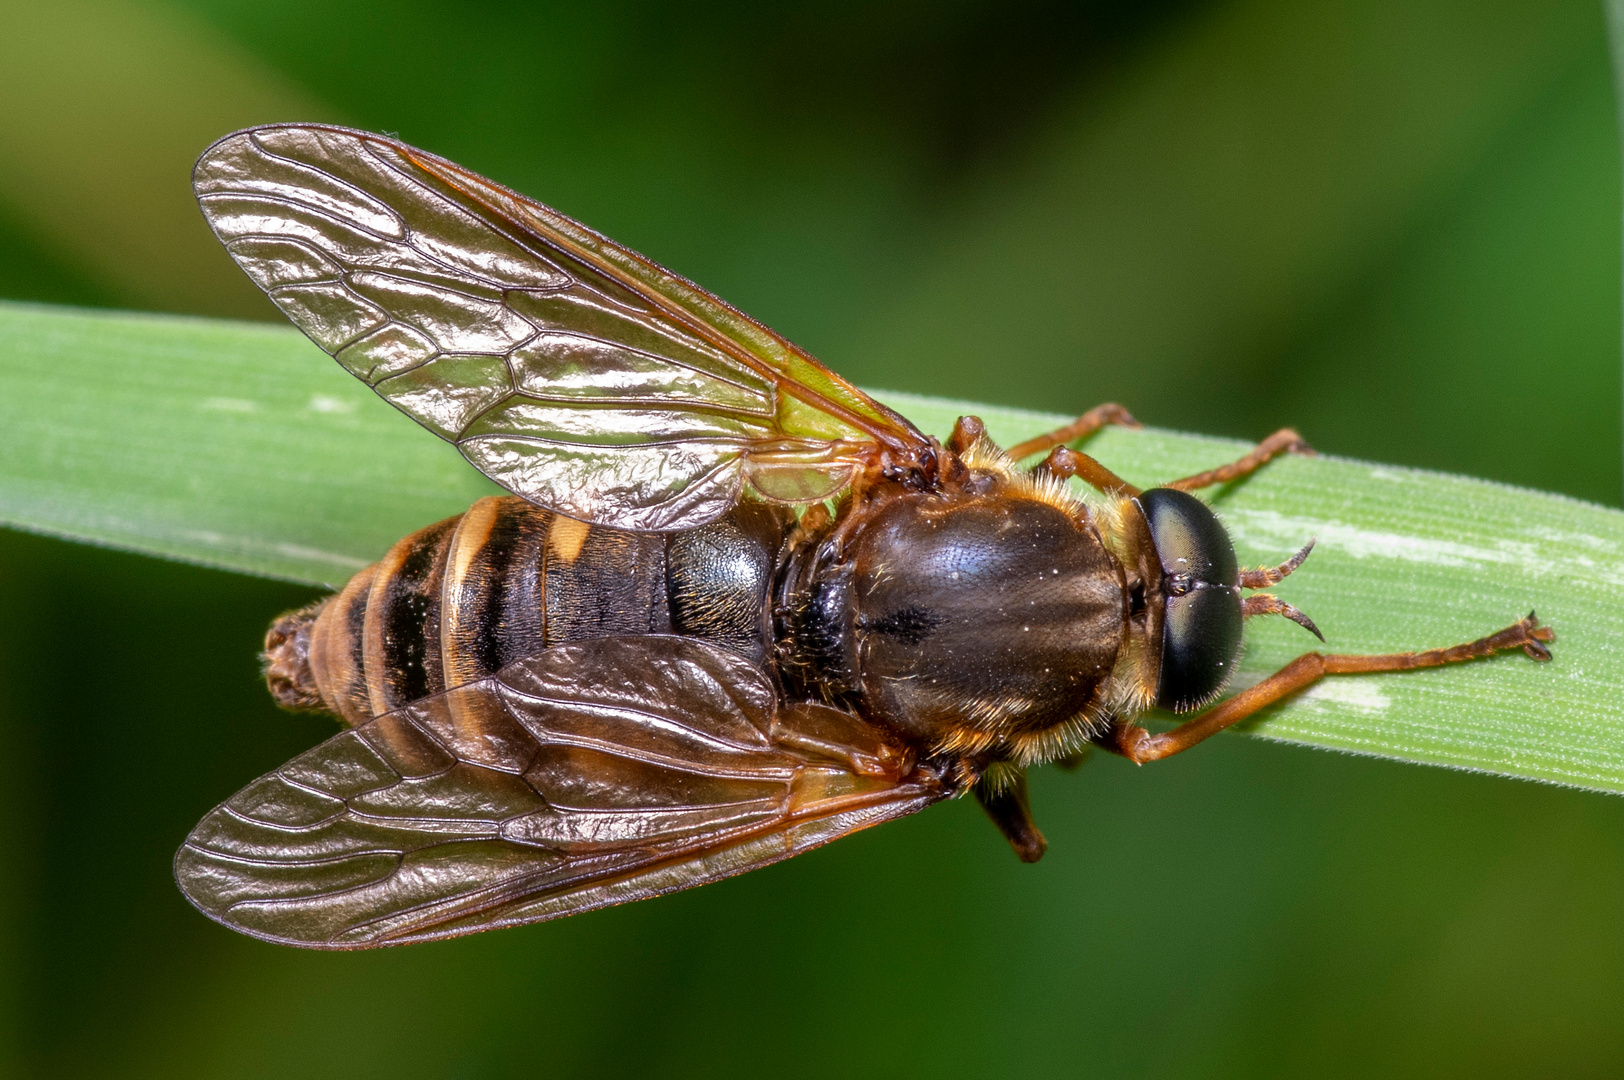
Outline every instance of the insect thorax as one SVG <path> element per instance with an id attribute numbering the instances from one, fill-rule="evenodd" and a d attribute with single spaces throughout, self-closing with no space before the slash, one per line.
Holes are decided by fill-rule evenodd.
<path id="1" fill-rule="evenodd" d="M 1021 757 L 1017 744 L 1070 728 L 1082 735 L 1097 720 L 1107 683 L 1124 650 L 1127 598 L 1122 570 L 1087 518 L 1019 492 L 909 493 L 854 512 L 867 515 L 840 545 L 811 545 L 791 563 L 780 623 L 780 669 L 796 689 L 839 701 L 933 751 Z"/>

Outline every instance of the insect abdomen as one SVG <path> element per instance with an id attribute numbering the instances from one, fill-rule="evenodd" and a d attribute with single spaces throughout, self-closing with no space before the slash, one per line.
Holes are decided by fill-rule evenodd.
<path id="1" fill-rule="evenodd" d="M 332 710 L 353 725 L 428 695 L 477 679 L 549 646 L 583 638 L 620 634 L 670 633 L 665 537 L 586 525 L 513 497 L 489 497 L 476 502 L 464 515 L 435 524 L 401 540 L 377 563 L 359 572 L 336 596 L 278 619 L 266 638 L 266 672 L 273 694 L 285 706 Z"/>

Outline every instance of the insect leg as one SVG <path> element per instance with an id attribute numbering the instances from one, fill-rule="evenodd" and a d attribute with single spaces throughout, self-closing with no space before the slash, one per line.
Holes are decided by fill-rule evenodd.
<path id="1" fill-rule="evenodd" d="M 1215 484 L 1233 481 L 1247 476 L 1276 456 L 1287 452 L 1312 455 L 1315 451 L 1293 428 L 1283 428 L 1267 437 L 1251 451 L 1234 462 L 1162 485 L 1166 487 L 1189 491 Z"/>
<path id="2" fill-rule="evenodd" d="M 1322 654 L 1316 651 L 1302 655 L 1263 681 L 1218 704 L 1168 732 L 1155 734 L 1131 722 L 1118 721 L 1095 742 L 1140 764 L 1174 755 L 1285 697 L 1310 686 L 1325 676 L 1400 671 L 1464 662 L 1519 648 L 1538 662 L 1552 658 L 1546 644 L 1556 639 L 1552 628 L 1539 625 L 1532 611 L 1528 617 L 1497 633 L 1462 645 L 1425 651 L 1375 655 Z"/>
<path id="3" fill-rule="evenodd" d="M 1140 489 L 1128 483 L 1090 455 L 1061 446 L 1055 446 L 1047 458 L 1032 470 L 1037 474 L 1046 474 L 1062 478 L 1077 476 L 1103 493 L 1133 496 L 1140 494 Z"/>
<path id="4" fill-rule="evenodd" d="M 986 431 L 984 422 L 978 417 L 971 415 L 959 417 L 945 445 L 956 454 L 966 453 L 976 442 L 985 437 Z"/>
<path id="5" fill-rule="evenodd" d="M 1107 403 L 1095 407 L 1067 425 L 1014 446 L 1009 450 L 1010 458 L 1019 461 L 1050 449 L 1088 436 L 1107 424 L 1114 424 L 1135 428 L 1143 426 L 1123 407 L 1113 403 Z"/>
<path id="6" fill-rule="evenodd" d="M 984 779 L 973 788 L 977 798 L 990 818 L 1009 842 L 1020 860 L 1029 863 L 1038 861 L 1046 851 L 1047 842 L 1037 827 L 1031 813 L 1025 772 L 1021 771 L 995 785 Z"/>

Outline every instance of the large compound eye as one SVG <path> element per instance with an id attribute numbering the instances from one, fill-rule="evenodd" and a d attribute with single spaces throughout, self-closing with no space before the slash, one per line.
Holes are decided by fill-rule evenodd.
<path id="1" fill-rule="evenodd" d="M 1162 567 L 1165 608 L 1161 666 L 1156 705 L 1175 711 L 1187 711 L 1207 703 L 1227 684 L 1240 650 L 1243 620 L 1237 560 L 1229 537 L 1209 508 L 1195 497 L 1177 489 L 1157 488 L 1143 492 L 1138 498 Z"/>

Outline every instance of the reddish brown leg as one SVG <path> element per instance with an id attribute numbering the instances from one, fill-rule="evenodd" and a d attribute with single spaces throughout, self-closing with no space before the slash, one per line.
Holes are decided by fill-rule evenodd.
<path id="1" fill-rule="evenodd" d="M 1020 860 L 1029 863 L 1038 861 L 1046 851 L 1047 842 L 1037 827 L 1030 810 L 1026 777 L 1023 771 L 1014 780 L 994 789 L 988 783 L 978 783 L 974 789 L 978 800 L 990 818 L 1009 842 Z"/>
<path id="2" fill-rule="evenodd" d="M 1288 452 L 1311 455 L 1315 452 L 1294 429 L 1286 428 L 1278 431 L 1263 440 L 1253 450 L 1236 461 L 1207 471 L 1173 481 L 1162 486 L 1188 491 L 1220 483 L 1230 482 L 1247 476 L 1275 457 Z"/>
<path id="3" fill-rule="evenodd" d="M 984 423 L 980 418 L 972 415 L 966 415 L 958 418 L 946 444 L 947 448 L 956 454 L 963 454 L 976 442 L 985 436 L 986 431 Z"/>
<path id="4" fill-rule="evenodd" d="M 1047 474 L 1064 479 L 1077 476 L 1103 493 L 1136 496 L 1140 493 L 1140 489 L 1128 483 L 1091 456 L 1062 446 L 1053 447 L 1048 457 L 1033 470 L 1036 474 Z"/>
<path id="5" fill-rule="evenodd" d="M 1088 436 L 1107 424 L 1114 424 L 1135 428 L 1142 426 L 1123 406 L 1112 403 L 1107 403 L 1093 408 L 1074 421 L 1060 428 L 1029 440 L 1010 448 L 1009 453 L 1012 459 L 1019 461 L 1050 449 Z"/>
<path id="6" fill-rule="evenodd" d="M 1262 682 L 1226 700 L 1168 732 L 1156 735 L 1133 723 L 1119 721 L 1096 741 L 1103 747 L 1141 764 L 1177 754 L 1269 705 L 1318 681 L 1323 676 L 1397 671 L 1439 666 L 1481 658 L 1503 651 L 1520 648 L 1538 662 L 1552 658 L 1545 644 L 1556 640 L 1552 628 L 1540 626 L 1532 612 L 1528 617 L 1498 633 L 1465 644 L 1429 651 L 1379 655 L 1352 655 L 1309 653 L 1299 657 Z"/>
<path id="7" fill-rule="evenodd" d="M 1245 598 L 1242 605 L 1243 618 L 1250 618 L 1255 616 L 1272 614 L 1281 615 L 1303 627 L 1324 642 L 1324 635 L 1307 615 L 1293 606 L 1280 600 L 1272 594 L 1263 593 L 1253 595 Z"/>

